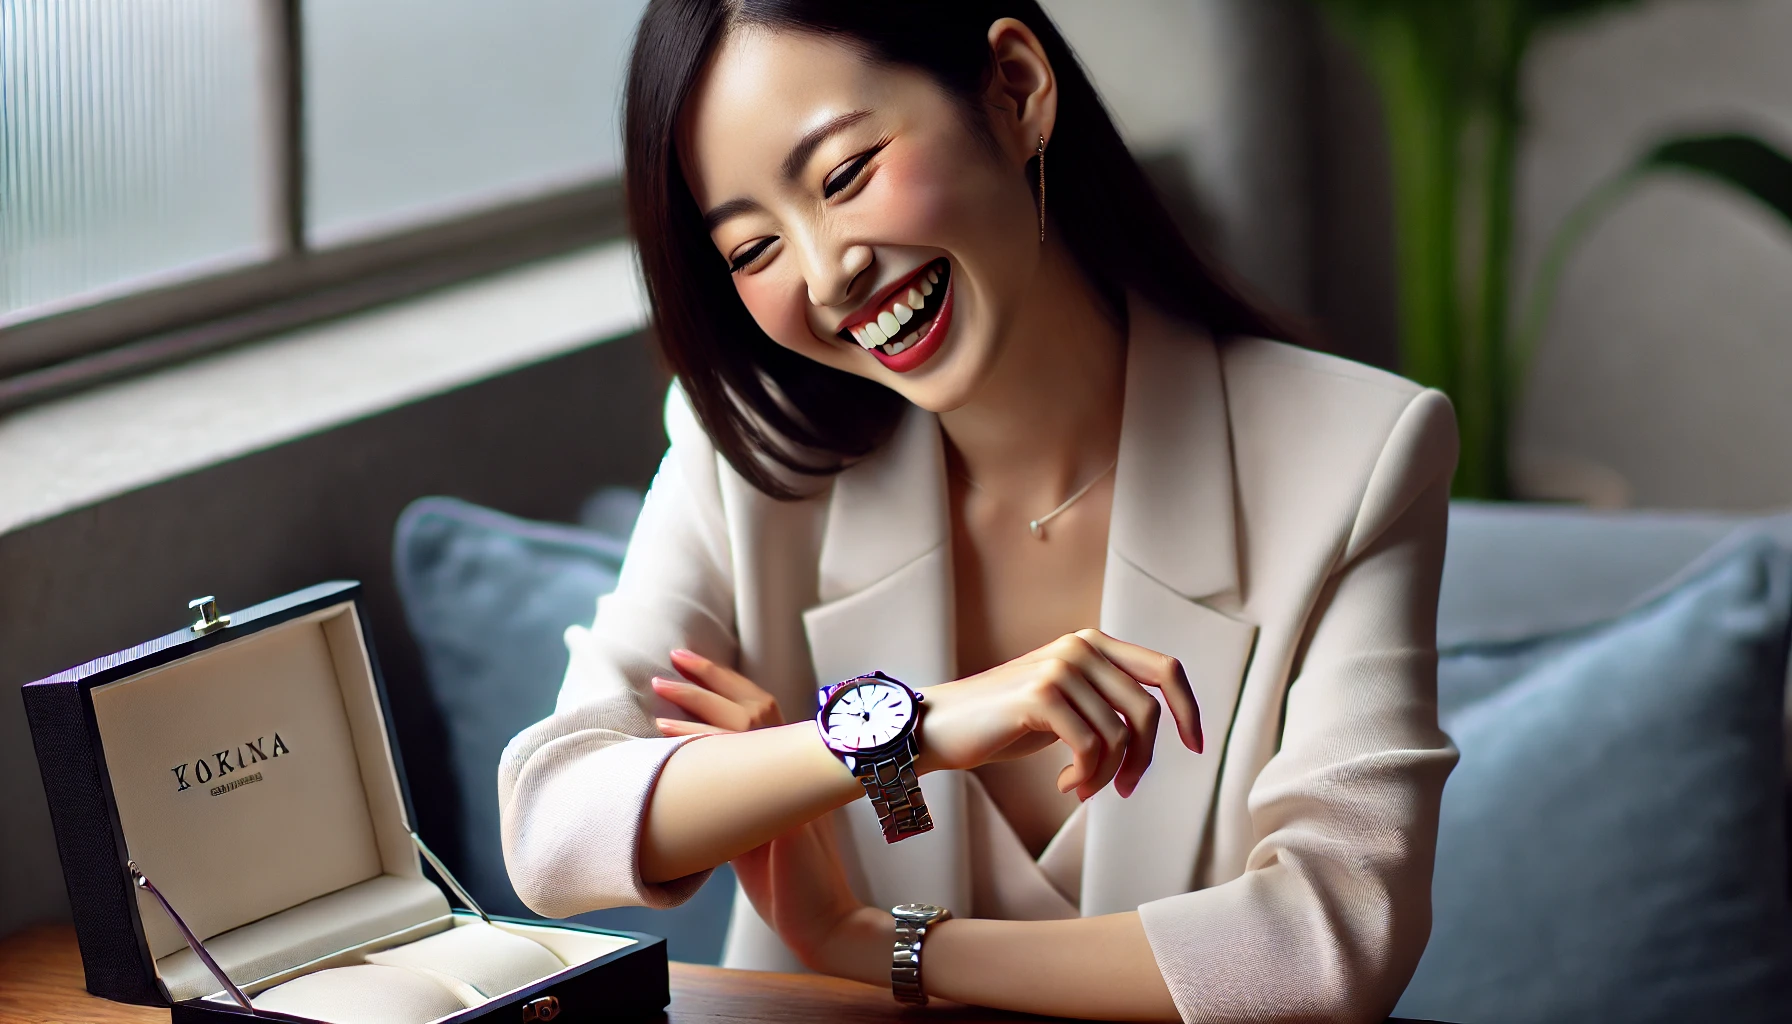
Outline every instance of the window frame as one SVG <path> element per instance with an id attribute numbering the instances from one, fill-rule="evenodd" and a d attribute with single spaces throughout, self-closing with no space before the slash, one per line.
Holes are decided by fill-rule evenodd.
<path id="1" fill-rule="evenodd" d="M 258 263 L 133 291 L 0 327 L 0 414 L 110 381 L 302 326 L 380 306 L 533 261 L 623 237 L 627 225 L 620 182 L 612 177 L 510 202 L 469 202 L 464 213 L 361 241 L 314 251 L 305 246 L 306 214 L 301 0 L 259 0 L 260 45 L 266 57 L 262 84 L 267 130 L 262 146 L 269 174 L 273 251 Z"/>

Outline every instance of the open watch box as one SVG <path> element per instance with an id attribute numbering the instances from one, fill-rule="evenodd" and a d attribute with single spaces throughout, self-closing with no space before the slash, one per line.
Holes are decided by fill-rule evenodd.
<path id="1" fill-rule="evenodd" d="M 225 616 L 209 598 L 194 602 L 199 620 L 178 632 L 26 685 L 23 694 L 51 811 L 89 992 L 118 1001 L 172 1006 L 172 1021 L 295 1020 L 355 1024 L 635 1018 L 656 1015 L 670 1002 L 665 944 L 659 937 L 553 922 L 487 917 L 417 837 L 384 689 L 356 600 L 359 584 L 335 581 Z M 425 858 L 467 909 L 456 910 L 422 868 Z"/>

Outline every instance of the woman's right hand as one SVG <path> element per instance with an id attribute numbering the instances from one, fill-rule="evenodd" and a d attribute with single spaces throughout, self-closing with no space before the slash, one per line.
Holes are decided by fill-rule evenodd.
<path id="1" fill-rule="evenodd" d="M 1198 706 L 1179 660 L 1114 638 L 1092 628 L 1063 636 L 1030 653 L 975 675 L 927 688 L 920 730 L 919 770 L 962 769 L 1023 757 L 1062 740 L 1072 752 L 1073 762 L 1058 775 L 1059 792 L 1075 791 L 1084 801 L 1112 781 L 1121 797 L 1130 796 L 1152 759 L 1161 707 L 1146 687 L 1161 691 L 1185 746 L 1199 754 L 1204 746 Z"/>

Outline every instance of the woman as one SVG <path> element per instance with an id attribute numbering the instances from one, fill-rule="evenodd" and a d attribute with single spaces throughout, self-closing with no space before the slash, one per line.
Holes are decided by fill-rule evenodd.
<path id="1" fill-rule="evenodd" d="M 671 449 L 650 492 L 617 589 L 569 642 L 573 656 L 555 714 L 514 739 L 499 770 L 506 855 L 518 891 L 534 909 L 555 916 L 621 904 L 675 906 L 730 859 L 742 881 L 725 961 L 736 966 L 809 969 L 977 1005 L 1084 1017 L 1177 1020 L 1381 1019 L 1393 1006 L 1426 944 L 1438 799 L 1456 753 L 1436 725 L 1434 625 L 1455 430 L 1447 400 L 1396 377 L 1268 340 L 1288 333 L 1223 282 L 1172 229 L 1064 41 L 1032 0 L 860 5 L 813 0 L 654 0 L 638 34 L 626 105 L 627 188 L 660 343 L 679 381 L 666 410 Z"/>

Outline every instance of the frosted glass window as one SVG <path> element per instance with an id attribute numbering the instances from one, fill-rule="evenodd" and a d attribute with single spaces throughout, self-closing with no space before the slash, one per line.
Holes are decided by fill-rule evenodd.
<path id="1" fill-rule="evenodd" d="M 519 199 L 614 175 L 618 165 L 620 92 L 627 52 L 644 0 L 307 0 L 301 5 L 304 65 L 307 238 L 321 247 L 462 214 L 497 202 Z"/>
<path id="2" fill-rule="evenodd" d="M 0 0 L 0 325 L 138 289 L 268 258 L 275 243 L 269 203 L 270 169 L 264 153 L 258 5 L 242 0 Z"/>

